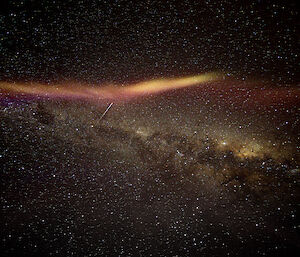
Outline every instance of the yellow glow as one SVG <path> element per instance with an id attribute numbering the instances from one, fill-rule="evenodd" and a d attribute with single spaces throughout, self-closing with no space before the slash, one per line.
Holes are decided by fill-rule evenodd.
<path id="1" fill-rule="evenodd" d="M 212 81 L 218 79 L 219 75 L 216 73 L 208 73 L 202 75 L 183 78 L 173 79 L 163 79 L 143 82 L 129 87 L 125 90 L 129 93 L 156 93 L 169 90 L 187 87 L 190 86 L 207 82 Z"/>
<path id="2" fill-rule="evenodd" d="M 238 150 L 237 155 L 238 157 L 243 158 L 253 158 L 258 157 L 262 155 L 263 155 L 264 151 L 262 150 L 264 150 L 262 146 L 254 142 L 250 142 L 245 146 L 243 146 Z"/>

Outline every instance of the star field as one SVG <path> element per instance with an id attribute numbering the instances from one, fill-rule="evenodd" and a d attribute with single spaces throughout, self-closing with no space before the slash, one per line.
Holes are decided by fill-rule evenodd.
<path id="1" fill-rule="evenodd" d="M 0 250 L 1 256 L 298 256 L 300 247 L 299 191 L 300 175 L 300 100 L 298 66 L 298 12 L 295 1 L 203 1 L 43 1 L 26 0 L 8 2 L 0 15 L 0 131 L 1 189 Z"/>
<path id="2" fill-rule="evenodd" d="M 286 5 L 278 1 L 254 1 L 247 5 L 237 1 L 221 1 L 217 3 L 213 1 L 166 1 L 145 1 L 137 3 L 136 1 L 92 1 L 88 4 L 83 1 L 66 1 L 60 2 L 48 1 L 11 1 L 2 18 L 1 52 L 3 61 L 2 72 L 4 77 L 51 80 L 59 80 L 64 78 L 97 81 L 105 81 L 110 80 L 123 81 L 165 76 L 190 74 L 208 71 L 223 70 L 242 76 L 259 75 L 285 83 L 296 80 L 297 74 L 299 47 L 297 43 L 297 12 L 295 0 Z"/>

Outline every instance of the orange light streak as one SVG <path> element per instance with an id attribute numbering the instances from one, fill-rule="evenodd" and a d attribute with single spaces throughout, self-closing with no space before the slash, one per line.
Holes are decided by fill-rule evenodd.
<path id="1" fill-rule="evenodd" d="M 0 93 L 6 93 L 15 95 L 34 96 L 53 98 L 71 98 L 94 101 L 97 100 L 106 100 L 113 101 L 123 99 L 128 99 L 140 96 L 152 94 L 158 94 L 166 91 L 199 85 L 217 80 L 221 78 L 221 75 L 217 73 L 208 73 L 200 75 L 187 77 L 174 79 L 161 79 L 146 81 L 122 87 L 118 86 L 93 87 L 86 85 L 73 84 L 71 85 L 64 84 L 52 85 L 47 85 L 36 83 L 27 84 L 25 83 L 16 83 L 0 82 Z"/>

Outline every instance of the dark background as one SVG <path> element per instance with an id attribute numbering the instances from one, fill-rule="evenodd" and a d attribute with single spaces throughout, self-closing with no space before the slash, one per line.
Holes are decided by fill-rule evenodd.
<path id="1" fill-rule="evenodd" d="M 94 82 L 115 81 L 120 82 L 166 76 L 179 76 L 187 74 L 196 74 L 207 71 L 221 70 L 240 77 L 271 79 L 280 83 L 298 83 L 299 43 L 299 19 L 296 1 L 131 1 L 58 1 L 48 0 L 42 1 L 26 0 L 24 1 L 9 1 L 2 9 L 0 19 L 0 75 L 2 80 L 40 80 L 44 81 L 77 80 Z"/>

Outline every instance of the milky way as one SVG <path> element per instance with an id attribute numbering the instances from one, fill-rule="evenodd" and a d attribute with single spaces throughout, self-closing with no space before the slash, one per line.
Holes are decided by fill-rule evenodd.
<path id="1" fill-rule="evenodd" d="M 41 247 L 50 252 L 57 248 L 60 253 L 81 252 L 87 248 L 91 254 L 110 255 L 111 251 L 129 253 L 134 255 L 140 252 L 147 254 L 160 252 L 166 255 L 174 253 L 193 254 L 214 252 L 217 256 L 227 251 L 233 254 L 244 254 L 243 249 L 249 250 L 252 244 L 251 256 L 261 249 L 268 254 L 287 251 L 287 245 L 293 245 L 294 250 L 298 242 L 295 221 L 295 204 L 299 198 L 297 187 L 299 180 L 298 140 L 295 134 L 295 108 L 289 108 L 290 116 L 285 114 L 283 122 L 280 113 L 268 113 L 268 108 L 260 111 L 251 105 L 241 108 L 228 107 L 228 101 L 219 102 L 218 107 L 214 107 L 217 100 L 215 95 L 202 95 L 202 91 L 179 91 L 157 96 L 150 95 L 142 100 L 138 98 L 129 102 L 119 102 L 101 119 L 105 106 L 75 101 L 34 101 L 22 103 L 13 101 L 10 105 L 2 108 L 2 137 L 7 150 L 3 152 L 4 168 L 3 178 L 4 224 L 4 243 L 7 253 L 19 248 L 28 253 L 35 248 L 42 252 Z M 58 240 L 69 240 L 68 246 L 59 244 Z M 230 110 L 232 117 L 225 115 Z M 269 117 L 277 118 L 275 123 Z M 14 247 L 15 240 L 20 243 Z M 35 240 L 37 234 L 42 237 Z"/>

